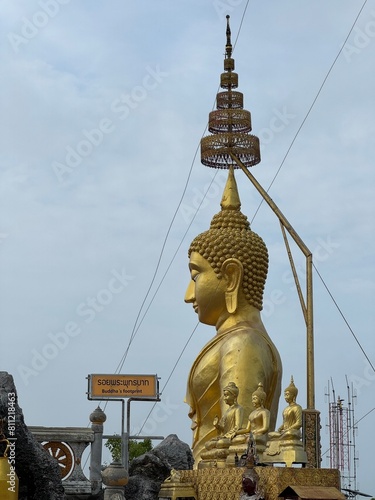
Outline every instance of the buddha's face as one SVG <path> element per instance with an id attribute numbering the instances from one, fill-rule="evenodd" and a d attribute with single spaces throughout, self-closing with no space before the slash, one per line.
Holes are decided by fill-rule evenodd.
<path id="1" fill-rule="evenodd" d="M 191 275 L 191 280 L 186 291 L 185 298 L 185 302 L 193 304 L 193 307 L 198 316 L 200 322 L 210 325 L 216 325 L 219 319 L 227 310 L 225 300 L 225 283 L 223 279 L 219 279 L 209 262 L 197 252 L 192 252 L 190 258 L 189 267 Z"/>
<path id="2" fill-rule="evenodd" d="M 289 390 L 286 390 L 284 393 L 284 397 L 286 402 L 289 403 L 293 402 L 295 399 L 294 393 L 293 395 Z"/>
<path id="3" fill-rule="evenodd" d="M 223 393 L 224 395 L 224 401 L 227 405 L 232 406 L 235 402 L 236 399 L 234 395 L 230 392 L 226 390 L 225 389 Z"/>
<path id="4" fill-rule="evenodd" d="M 255 394 L 253 394 L 252 397 L 252 403 L 255 408 L 259 408 L 262 404 L 262 403 L 259 397 Z"/>

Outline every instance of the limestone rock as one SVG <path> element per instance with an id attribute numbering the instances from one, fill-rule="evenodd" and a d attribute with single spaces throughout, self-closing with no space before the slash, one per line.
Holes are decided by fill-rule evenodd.
<path id="1" fill-rule="evenodd" d="M 0 372 L 0 419 L 6 419 L 8 416 L 8 394 L 15 394 L 15 432 L 14 436 L 8 435 L 8 429 L 7 420 L 5 422 L 3 431 L 6 437 L 15 437 L 16 441 L 15 454 L 16 452 L 16 471 L 20 481 L 19 496 L 19 500 L 65 500 L 64 489 L 62 485 L 60 472 L 58 463 L 53 459 L 35 439 L 25 424 L 22 409 L 19 407 L 16 389 L 14 383 L 13 377 L 6 372 Z"/>
<path id="2" fill-rule="evenodd" d="M 171 469 L 182 470 L 187 470 L 192 469 L 194 461 L 190 447 L 178 439 L 177 435 L 171 434 L 152 450 L 134 459 L 131 464 L 129 471 L 129 482 L 125 487 L 125 496 L 127 500 L 157 500 L 161 484 L 170 474 Z"/>
<path id="3" fill-rule="evenodd" d="M 137 475 L 135 476 L 131 476 L 128 483 L 125 487 L 125 496 L 126 500 L 157 500 L 160 488 L 161 482 L 152 480 L 145 476 Z"/>
<path id="4" fill-rule="evenodd" d="M 151 452 L 148 452 L 134 459 L 131 464 L 129 471 L 129 475 L 130 477 L 138 475 L 161 483 L 169 476 L 170 470 L 169 464 L 164 460 L 155 455 L 152 450 Z"/>
<path id="5" fill-rule="evenodd" d="M 174 433 L 168 436 L 158 445 L 152 450 L 155 455 L 156 456 L 167 463 L 170 469 L 183 470 L 189 470 L 193 468 L 194 461 L 191 449 L 189 445 L 181 441 Z"/>

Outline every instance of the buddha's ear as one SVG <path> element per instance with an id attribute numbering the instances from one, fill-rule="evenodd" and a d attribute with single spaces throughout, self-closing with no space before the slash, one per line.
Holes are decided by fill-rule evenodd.
<path id="1" fill-rule="evenodd" d="M 229 313 L 233 313 L 236 312 L 238 303 L 238 295 L 240 287 L 242 283 L 243 273 L 243 265 L 238 259 L 234 258 L 229 258 L 223 262 L 221 269 L 221 273 L 226 283 L 226 289 L 225 294 L 226 306 Z"/>

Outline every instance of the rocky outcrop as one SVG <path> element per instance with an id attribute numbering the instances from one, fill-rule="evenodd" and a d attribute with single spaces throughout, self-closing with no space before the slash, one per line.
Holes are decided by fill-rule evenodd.
<path id="1" fill-rule="evenodd" d="M 38 442 L 26 426 L 22 410 L 18 404 L 17 393 L 12 376 L 6 372 L 0 372 L 0 420 L 3 424 L 3 433 L 15 446 L 12 451 L 15 455 L 15 464 L 16 472 L 19 478 L 19 500 L 67 500 L 61 480 L 59 465 Z M 157 500 L 161 484 L 170 474 L 172 469 L 181 470 L 188 470 L 193 468 L 193 457 L 190 447 L 176 436 L 172 433 L 151 451 L 134 459 L 131 464 L 129 472 L 129 481 L 125 488 L 125 500 Z M 103 490 L 98 495 L 89 497 L 96 500 L 103 497 Z M 1 453 L 5 447 L 2 443 Z"/>
<path id="2" fill-rule="evenodd" d="M 3 431 L 6 437 L 15 443 L 15 464 L 16 472 L 19 478 L 19 500 L 65 500 L 64 490 L 62 484 L 59 466 L 56 460 L 52 458 L 36 440 L 28 429 L 25 423 L 22 409 L 19 407 L 17 393 L 12 376 L 6 372 L 0 372 L 0 418 L 3 422 Z M 14 432 L 12 425 L 14 422 Z"/>
<path id="3" fill-rule="evenodd" d="M 189 446 L 181 441 L 176 435 L 172 434 L 167 437 L 157 446 L 149 452 L 134 459 L 131 464 L 129 471 L 129 481 L 125 488 L 125 496 L 127 500 L 157 500 L 161 484 L 170 474 L 171 469 L 182 470 L 188 470 L 193 468 L 193 458 L 191 450 Z"/>

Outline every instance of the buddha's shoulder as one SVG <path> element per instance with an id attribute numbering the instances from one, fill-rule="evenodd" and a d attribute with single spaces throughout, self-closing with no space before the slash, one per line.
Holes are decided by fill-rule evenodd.
<path id="1" fill-rule="evenodd" d="M 263 359 L 267 358 L 274 359 L 278 359 L 279 357 L 277 350 L 271 339 L 264 331 L 252 328 L 239 328 L 230 332 L 223 340 L 220 344 L 220 349 L 221 355 L 236 352 L 241 353 L 242 357 L 248 355 L 252 357 L 257 357 Z"/>
<path id="2" fill-rule="evenodd" d="M 231 344 L 235 344 L 239 343 L 242 345 L 263 345 L 272 343 L 270 338 L 265 330 L 254 328 L 250 326 L 244 325 L 240 325 L 236 328 L 234 328 L 227 332 L 227 334 L 223 336 L 223 343 Z"/>

